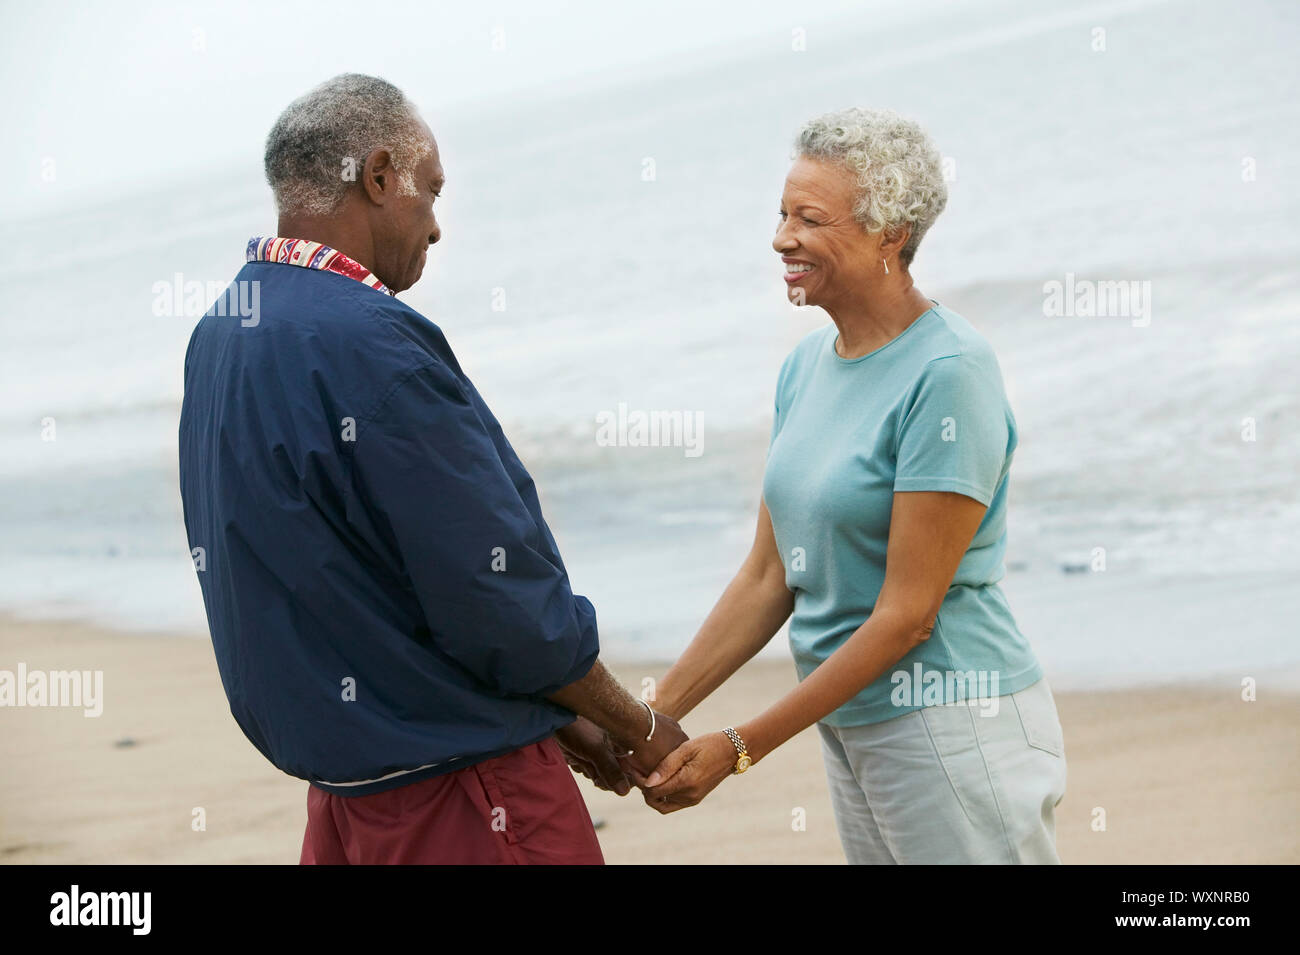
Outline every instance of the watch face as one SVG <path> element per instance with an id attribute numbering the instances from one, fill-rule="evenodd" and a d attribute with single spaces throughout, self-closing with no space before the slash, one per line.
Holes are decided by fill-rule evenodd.
<path id="1" fill-rule="evenodd" d="M 749 768 L 751 764 L 751 759 L 747 755 L 739 758 L 737 765 L 737 772 L 743 772 Z"/>

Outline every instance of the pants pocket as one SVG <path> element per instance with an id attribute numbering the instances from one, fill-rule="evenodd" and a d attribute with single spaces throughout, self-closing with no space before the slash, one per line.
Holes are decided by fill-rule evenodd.
<path id="1" fill-rule="evenodd" d="M 1028 745 L 1058 757 L 1064 757 L 1064 745 L 1063 734 L 1054 700 L 1045 678 L 1022 691 L 1011 694 Z"/>
<path id="2" fill-rule="evenodd" d="M 511 808 L 507 804 L 500 780 L 493 765 L 500 757 L 469 767 L 479 779 L 487 799 L 490 817 L 487 821 L 493 831 L 502 833 L 509 845 L 515 845 L 519 841 Z"/>

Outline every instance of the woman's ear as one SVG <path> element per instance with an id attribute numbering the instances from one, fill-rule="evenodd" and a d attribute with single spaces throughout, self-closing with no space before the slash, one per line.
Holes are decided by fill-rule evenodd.
<path id="1" fill-rule="evenodd" d="M 880 247 L 880 255 L 885 258 L 892 258 L 905 246 L 911 235 L 911 225 L 901 227 L 894 232 L 886 232 L 882 237 Z"/>

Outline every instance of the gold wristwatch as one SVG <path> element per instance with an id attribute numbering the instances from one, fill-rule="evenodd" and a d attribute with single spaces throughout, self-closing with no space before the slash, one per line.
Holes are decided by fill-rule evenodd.
<path id="1" fill-rule="evenodd" d="M 737 774 L 743 773 L 751 766 L 752 761 L 746 750 L 746 746 L 741 738 L 734 728 L 727 726 L 723 731 L 734 745 L 739 755 L 732 773 Z"/>

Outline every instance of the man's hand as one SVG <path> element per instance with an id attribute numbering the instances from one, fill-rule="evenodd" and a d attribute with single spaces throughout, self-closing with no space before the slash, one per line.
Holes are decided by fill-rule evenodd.
<path id="1" fill-rule="evenodd" d="M 594 728 L 607 730 L 621 770 L 635 781 L 649 774 L 666 755 L 688 738 L 675 720 L 663 714 L 655 713 L 653 739 L 648 741 L 644 738 L 651 733 L 651 714 L 647 704 L 637 701 L 613 676 L 598 659 L 585 677 L 547 696 L 549 700 L 586 718 L 575 724 L 570 736 L 579 735 L 588 743 L 575 743 L 570 764 L 599 784 L 610 776 L 608 765 L 597 761 L 589 747 L 592 734 L 582 723 L 594 724 Z"/>
<path id="2" fill-rule="evenodd" d="M 572 723 L 556 731 L 556 739 L 564 753 L 570 768 L 592 780 L 598 788 L 625 796 L 632 788 L 616 757 L 615 751 L 607 732 L 584 717 L 579 717 Z"/>
<path id="3" fill-rule="evenodd" d="M 696 805 L 735 769 L 737 754 L 734 745 L 724 733 L 715 732 L 690 740 L 669 754 L 646 779 L 638 779 L 646 804 L 663 814 Z"/>
<path id="4" fill-rule="evenodd" d="M 644 734 L 628 741 L 618 761 L 628 776 L 639 786 L 644 785 L 644 780 L 660 763 L 666 756 L 688 740 L 688 736 L 673 718 L 655 711 L 655 728 L 652 741 L 645 741 Z M 649 714 L 647 713 L 647 733 L 649 730 Z"/>

